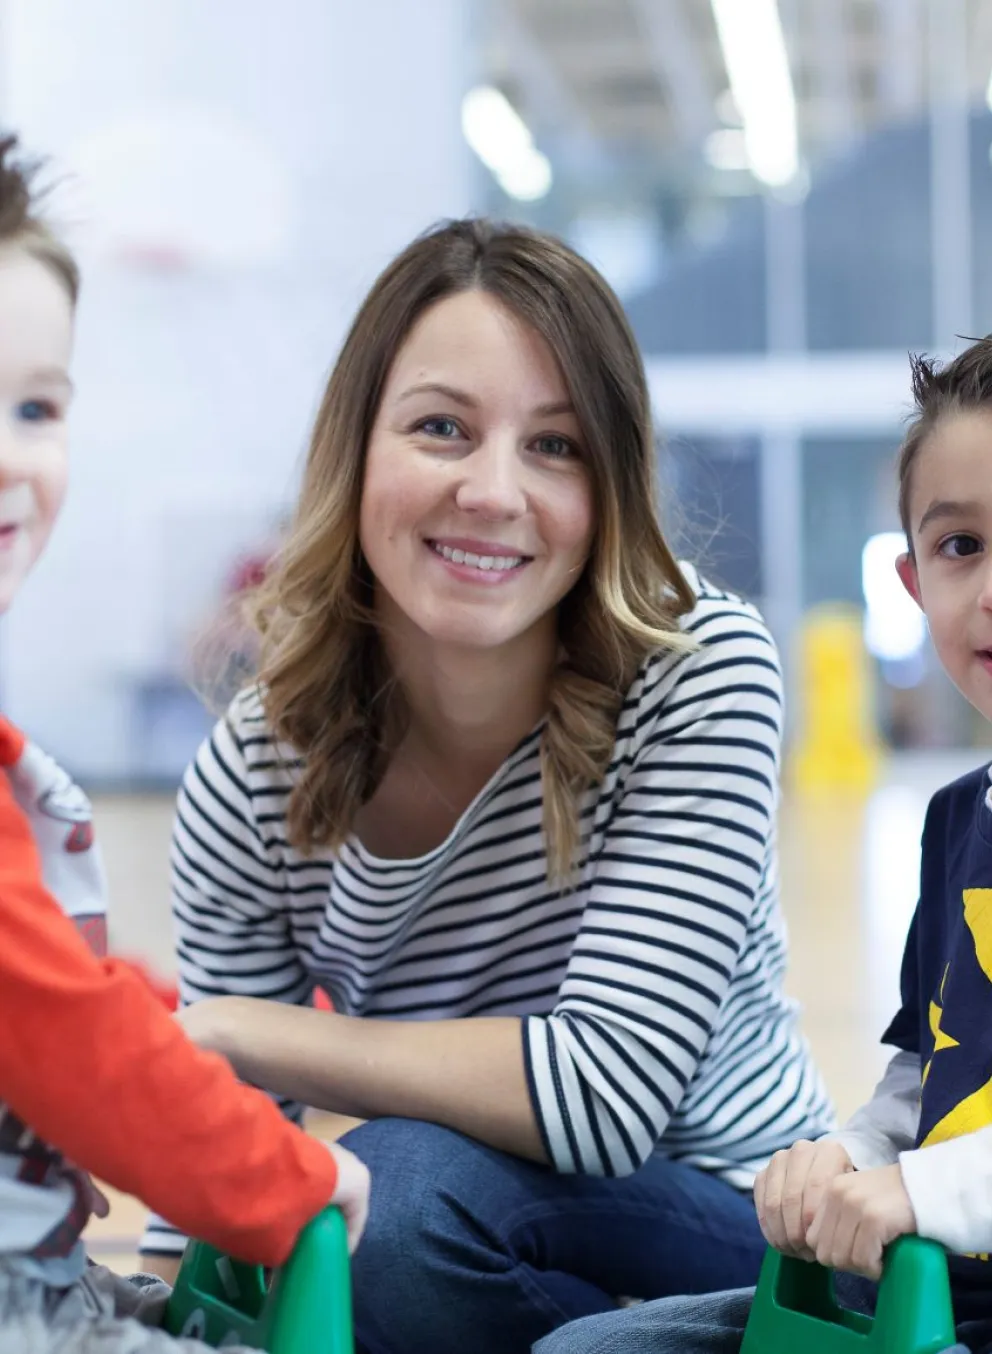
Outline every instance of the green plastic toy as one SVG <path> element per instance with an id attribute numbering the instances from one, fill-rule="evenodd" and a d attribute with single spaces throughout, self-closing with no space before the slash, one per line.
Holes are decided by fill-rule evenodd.
<path id="1" fill-rule="evenodd" d="M 275 1354 L 354 1354 L 347 1229 L 339 1209 L 327 1208 L 305 1227 L 287 1264 L 275 1272 L 267 1285 L 263 1269 L 236 1261 L 202 1242 L 190 1243 L 166 1312 L 164 1325 L 169 1334 L 196 1338 L 218 1349 L 238 1345 Z"/>
<path id="2" fill-rule="evenodd" d="M 938 1354 L 956 1344 L 945 1252 L 938 1244 L 909 1236 L 898 1239 L 888 1250 L 874 1320 L 839 1307 L 834 1297 L 832 1272 L 819 1266 L 787 1258 L 771 1249 L 766 1255 L 740 1354 Z"/>

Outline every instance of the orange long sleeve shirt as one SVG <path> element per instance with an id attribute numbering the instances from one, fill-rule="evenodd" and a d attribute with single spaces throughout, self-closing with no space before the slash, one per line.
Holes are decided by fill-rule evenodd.
<path id="1" fill-rule="evenodd" d="M 266 1095 L 240 1084 L 222 1059 L 197 1050 L 129 966 L 95 955 L 83 935 L 100 936 L 102 909 L 92 867 L 73 906 L 58 902 L 44 882 L 67 878 L 92 848 L 87 802 L 64 774 L 0 718 L 0 1196 L 3 1200 L 0 1251 L 46 1256 L 68 1254 L 86 1222 L 85 1194 L 69 1161 L 142 1200 L 183 1230 L 249 1261 L 275 1266 L 286 1260 L 303 1225 L 330 1201 L 336 1182 L 336 1163 L 327 1148 L 286 1121 Z M 60 1201 L 37 1237 L 28 1235 L 46 1211 L 23 1194 L 25 1226 L 6 1226 L 17 1210 L 18 1190 L 54 1190 Z"/>

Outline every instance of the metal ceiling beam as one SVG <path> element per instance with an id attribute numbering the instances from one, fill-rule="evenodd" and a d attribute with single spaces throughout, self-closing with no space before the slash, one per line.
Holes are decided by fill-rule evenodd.
<path id="1" fill-rule="evenodd" d="M 848 49 L 843 6 L 840 0 L 812 0 L 809 17 L 814 64 L 814 85 L 824 113 L 817 130 L 833 145 L 842 145 L 853 138 L 859 128 Z"/>
<path id="2" fill-rule="evenodd" d="M 685 140 L 697 145 L 716 125 L 714 98 L 719 91 L 711 90 L 705 63 L 683 7 L 683 0 L 629 0 L 631 10 L 642 32 L 663 90 L 671 96 L 675 116 Z"/>
<path id="3" fill-rule="evenodd" d="M 919 109 L 922 99 L 923 14 L 919 0 L 879 0 L 879 22 L 878 91 L 882 112 L 892 117 L 907 118 Z"/>
<path id="4" fill-rule="evenodd" d="M 605 149 L 591 128 L 587 114 L 574 97 L 548 54 L 530 32 L 514 4 L 504 3 L 494 7 L 495 41 L 503 48 L 506 66 L 520 87 L 526 106 L 523 112 L 534 120 L 536 135 L 550 134 L 556 141 L 559 152 L 593 170 L 605 160 Z"/>
<path id="5" fill-rule="evenodd" d="M 992 6 L 982 0 L 973 7 L 970 42 L 971 88 L 975 90 L 980 97 L 984 97 L 992 74 Z"/>

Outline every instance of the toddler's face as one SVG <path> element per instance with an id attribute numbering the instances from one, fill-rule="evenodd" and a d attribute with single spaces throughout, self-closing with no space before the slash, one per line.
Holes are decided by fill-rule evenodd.
<path id="1" fill-rule="evenodd" d="M 946 671 L 971 704 L 987 719 L 992 720 L 992 410 L 974 409 L 943 416 L 927 437 L 913 465 L 909 511 L 915 557 L 903 556 L 897 568 L 905 585 L 924 610 L 936 651 Z"/>
<path id="2" fill-rule="evenodd" d="M 67 412 L 72 389 L 68 374 L 73 332 L 73 308 L 65 288 L 50 268 L 18 247 L 0 249 L 0 613 L 7 609 L 46 543 L 63 501 L 67 475 Z"/>

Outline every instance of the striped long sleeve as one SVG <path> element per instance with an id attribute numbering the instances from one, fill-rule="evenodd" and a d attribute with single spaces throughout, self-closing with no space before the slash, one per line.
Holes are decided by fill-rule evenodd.
<path id="1" fill-rule="evenodd" d="M 717 1026 L 743 951 L 765 873 L 776 809 L 782 704 L 780 672 L 774 648 L 760 623 L 715 609 L 695 626 L 700 650 L 682 659 L 675 686 L 661 684 L 646 703 L 638 692 L 628 704 L 621 726 L 632 725 L 630 764 L 594 863 L 588 900 L 557 1003 L 549 1017 L 532 1017 L 527 1021 L 526 1049 L 533 1096 L 550 1157 L 560 1170 L 612 1175 L 633 1171 L 652 1153 L 684 1096 Z"/>

